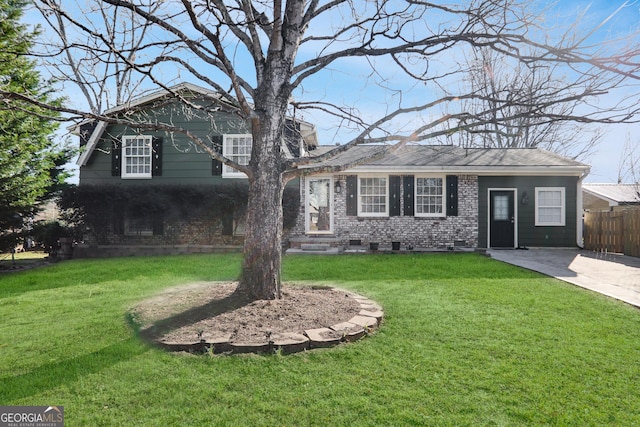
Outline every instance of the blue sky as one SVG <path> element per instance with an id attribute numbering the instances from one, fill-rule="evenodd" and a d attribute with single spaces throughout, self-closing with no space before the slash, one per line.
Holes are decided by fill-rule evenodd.
<path id="1" fill-rule="evenodd" d="M 384 113 L 385 106 L 398 101 L 398 97 L 388 94 L 381 94 L 371 82 L 365 69 L 359 75 L 356 61 L 352 68 L 346 60 L 321 77 L 310 79 L 304 86 L 304 95 L 312 95 L 311 99 L 345 97 L 347 103 L 359 109 L 363 114 L 374 117 Z M 587 177 L 586 182 L 613 182 L 617 180 L 625 143 L 629 141 L 638 146 L 640 139 L 640 125 L 610 125 L 603 128 L 604 135 L 597 149 L 584 161 L 592 165 L 591 174 Z M 625 0 L 560 0 L 550 11 L 547 24 L 550 28 L 560 25 L 564 26 L 574 24 L 579 14 L 586 13 L 578 25 L 579 31 L 586 34 L 595 28 L 623 4 Z M 634 0 L 588 38 L 585 43 L 597 46 L 607 39 L 615 38 L 637 29 L 640 22 L 640 0 Z M 346 137 L 342 134 L 336 135 L 334 126 L 323 126 L 322 120 L 317 120 L 321 143 L 345 142 Z M 424 97 L 429 96 L 429 91 L 420 86 L 410 87 L 403 96 L 407 97 L 417 93 Z M 613 93 L 598 101 L 614 103 L 621 94 Z M 69 99 L 75 100 L 79 99 L 75 90 L 67 86 Z M 337 83 L 348 73 L 352 78 L 346 83 L 341 85 Z M 431 120 L 437 116 L 428 112 L 421 120 Z M 26 16 L 26 20 L 35 19 L 36 15 L 32 13 Z M 377 67 L 385 68 L 389 64 L 377 63 Z M 313 116 L 306 115 L 305 119 L 313 120 Z M 406 123 L 405 130 L 414 124 Z M 544 5 L 548 4 L 543 1 L 538 3 Z M 301 55 L 310 54 L 301 51 Z"/>
<path id="2" fill-rule="evenodd" d="M 549 34 L 554 34 L 552 28 L 559 32 L 574 24 L 577 32 L 588 36 L 584 41 L 584 45 L 591 46 L 595 49 L 602 48 L 605 52 L 609 48 L 605 41 L 626 36 L 640 28 L 640 0 L 629 1 L 625 7 L 618 9 L 625 4 L 624 0 L 560 0 L 554 4 L 544 1 L 534 2 L 542 7 L 548 7 L 547 20 L 543 25 L 549 29 Z M 620 164 L 624 157 L 624 145 L 630 143 L 636 146 L 640 145 L 640 125 L 597 125 L 603 136 L 594 151 L 582 161 L 592 166 L 590 175 L 586 178 L 586 182 L 617 182 L 620 171 Z M 375 85 L 368 85 L 366 79 L 353 80 L 350 86 L 338 86 L 337 77 L 331 86 L 322 85 L 320 79 L 318 85 L 305 90 L 319 92 L 332 90 L 347 98 L 366 113 L 383 112 L 384 105 L 395 100 L 388 95 L 383 95 L 375 89 Z M 601 105 L 617 103 L 624 92 L 620 91 L 600 97 L 596 102 Z M 330 127 L 323 129 L 322 120 L 318 120 L 321 139 L 324 143 L 331 142 L 335 135 Z M 622 178 L 628 183 L 633 177 L 626 173 Z M 424 89 L 418 87 L 415 91 L 424 93 Z M 342 71 L 337 69 L 333 72 L 338 76 Z M 636 154 L 640 158 L 640 146 Z M 640 86 L 636 86 L 635 90 L 640 91 Z M 423 119 L 433 119 L 435 115 Z M 387 64 L 378 64 L 384 68 Z M 363 69 L 363 77 L 367 74 Z"/>
<path id="3" fill-rule="evenodd" d="M 638 146 L 636 155 L 640 157 L 640 124 L 633 125 L 602 125 L 604 135 L 597 149 L 589 158 L 587 162 L 592 166 L 590 175 L 586 178 L 586 182 L 608 182 L 612 183 L 617 181 L 620 164 L 623 159 L 625 142 Z M 631 1 L 586 41 L 597 45 L 607 38 L 616 38 L 638 30 L 640 26 L 640 1 Z M 567 1 L 561 0 L 558 6 L 562 13 L 566 13 L 569 17 L 577 12 L 584 11 L 587 15 L 583 26 L 587 29 L 596 27 L 600 23 L 620 8 L 625 2 L 621 0 L 594 0 L 590 1 L 578 0 Z M 626 174 L 625 181 L 630 182 L 632 176 Z M 612 94 L 613 100 L 621 94 Z"/>

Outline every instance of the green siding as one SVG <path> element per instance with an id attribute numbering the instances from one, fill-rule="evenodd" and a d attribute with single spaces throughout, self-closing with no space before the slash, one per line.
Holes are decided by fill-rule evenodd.
<path id="1" fill-rule="evenodd" d="M 535 176 L 498 176 L 486 177 L 480 176 L 479 181 L 478 215 L 479 221 L 479 247 L 487 247 L 488 217 L 488 189 L 493 188 L 500 188 L 517 189 L 517 197 L 515 201 L 517 205 L 518 245 L 522 247 L 577 247 L 577 185 L 578 177 L 574 176 L 545 177 Z M 543 227 L 535 225 L 535 187 L 565 187 L 566 208 L 565 226 L 547 226 Z M 523 205 L 522 198 L 526 191 L 528 198 L 528 203 Z"/>
<path id="2" fill-rule="evenodd" d="M 165 132 L 136 131 L 121 125 L 108 125 L 101 139 L 85 166 L 80 168 L 80 184 L 107 184 L 134 185 L 146 181 L 151 185 L 176 184 L 212 184 L 223 180 L 221 176 L 212 176 L 212 158 L 183 134 L 169 134 Z M 147 179 L 123 179 L 118 176 L 111 176 L 111 140 L 119 140 L 125 135 L 133 135 L 138 133 L 163 138 L 162 165 L 162 175 Z M 209 143 L 212 136 L 228 134 L 244 134 L 251 133 L 248 125 L 234 113 L 220 112 L 213 113 L 211 117 L 201 112 L 186 115 L 182 107 L 175 107 L 170 104 L 153 109 L 154 115 L 148 115 L 148 120 L 171 123 L 176 126 L 187 128 Z M 224 179 L 232 183 L 235 179 Z"/>

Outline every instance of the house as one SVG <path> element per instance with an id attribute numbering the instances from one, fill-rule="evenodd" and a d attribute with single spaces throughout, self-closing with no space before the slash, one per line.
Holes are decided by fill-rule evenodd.
<path id="1" fill-rule="evenodd" d="M 293 248 L 318 247 L 322 245 L 337 247 L 373 243 L 390 249 L 394 241 L 404 248 L 457 248 L 577 247 L 581 245 L 582 181 L 589 172 L 589 166 L 552 153 L 536 149 L 468 149 L 452 146 L 408 145 L 391 154 L 335 174 L 306 176 L 301 182 L 301 205 L 297 223 L 290 233 L 289 239 Z M 349 165 L 386 147 L 373 145 L 355 147 L 326 162 L 327 166 Z"/>
<path id="2" fill-rule="evenodd" d="M 80 138 L 81 154 L 77 162 L 79 166 L 79 185 L 68 198 L 73 206 L 81 206 L 88 226 L 83 243 L 75 249 L 74 257 L 146 254 L 221 250 L 242 245 L 247 191 L 246 176 L 216 160 L 183 134 L 142 128 L 136 129 L 121 124 L 87 121 L 74 129 Z M 227 157 L 241 164 L 248 164 L 251 148 L 250 126 L 237 114 L 237 108 L 216 93 L 191 84 L 186 83 L 156 92 L 105 112 L 105 116 L 151 122 L 166 123 L 185 128 Z M 281 150 L 289 157 L 303 156 L 318 145 L 315 126 L 289 117 Z M 290 212 L 297 213 L 297 182 L 292 182 L 292 189 L 284 194 L 293 194 L 295 206 Z M 183 98 L 181 103 L 171 95 L 176 93 Z M 289 223 L 295 220 L 289 215 Z"/>
<path id="3" fill-rule="evenodd" d="M 611 211 L 629 209 L 640 209 L 640 184 L 612 184 L 590 183 L 585 183 L 582 188 L 583 192 L 583 207 L 585 211 Z"/>
<path id="4" fill-rule="evenodd" d="M 589 171 L 587 165 L 538 149 L 468 149 L 451 146 L 408 145 L 389 155 L 382 145 L 361 145 L 323 162 L 322 166 L 351 167 L 336 174 L 303 174 L 302 179 L 290 182 L 289 199 L 285 200 L 285 240 L 293 249 L 313 246 L 341 248 L 372 243 L 391 248 L 393 242 L 405 249 L 434 248 L 458 248 L 574 247 L 581 245 L 582 181 Z M 83 149 L 78 161 L 80 168 L 79 185 L 75 191 L 76 204 L 82 206 L 88 225 L 84 244 L 75 249 L 75 257 L 225 250 L 242 244 L 247 190 L 245 175 L 220 163 L 182 134 L 144 129 L 133 129 L 121 124 L 87 121 L 76 128 Z M 251 136 L 248 124 L 236 114 L 236 107 L 215 93 L 190 84 L 182 84 L 171 89 L 188 102 L 177 102 L 168 91 L 160 91 L 105 112 L 110 117 L 133 117 L 140 121 L 169 123 L 186 128 L 226 156 L 242 164 L 248 163 L 251 149 Z M 290 117 L 282 145 L 283 152 L 288 156 L 315 156 L 333 148 L 318 145 L 315 126 Z M 364 161 L 377 153 L 376 160 Z"/>

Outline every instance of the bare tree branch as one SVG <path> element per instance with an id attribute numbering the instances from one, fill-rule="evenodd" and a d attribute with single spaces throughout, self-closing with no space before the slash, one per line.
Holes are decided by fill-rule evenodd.
<path id="1" fill-rule="evenodd" d="M 181 134 L 206 153 L 248 175 L 250 193 L 241 288 L 253 297 L 274 298 L 280 281 L 282 194 L 286 180 L 317 171 L 337 172 L 354 164 L 328 168 L 321 163 L 359 144 L 378 143 L 381 147 L 357 162 L 364 162 L 403 147 L 407 143 L 463 137 L 463 142 L 495 140 L 509 147 L 517 139 L 539 144 L 557 138 L 566 138 L 569 131 L 548 129 L 563 123 L 632 123 L 639 117 L 640 44 L 636 33 L 606 46 L 607 50 L 585 43 L 593 34 L 578 34 L 577 25 L 564 32 L 546 32 L 523 0 L 472 0 L 459 4 L 410 0 L 188 0 L 157 2 L 150 0 L 107 0 L 94 4 L 72 4 L 56 0 L 34 0 L 58 40 L 44 40 L 34 58 L 45 61 L 51 76 L 69 84 L 78 84 L 90 107 L 50 108 L 67 114 L 70 120 L 99 120 L 139 129 Z M 130 109 L 133 92 L 146 93 L 162 88 L 163 102 L 180 105 L 191 114 L 201 114 L 211 119 L 219 103 L 235 106 L 234 111 L 251 126 L 252 156 L 248 166 L 238 165 L 213 150 L 209 141 L 185 127 L 145 112 L 143 107 Z M 289 160 L 281 147 L 290 110 L 323 114 L 351 131 L 338 146 L 323 155 Z M 349 76 L 348 85 L 381 90 L 368 105 L 355 105 L 333 80 L 333 76 Z M 501 74 L 489 61 L 466 63 L 461 56 L 489 52 L 509 64 L 512 79 L 489 78 Z M 220 95 L 195 101 L 191 95 L 172 88 L 177 80 L 200 84 Z M 18 97 L 0 83 L 0 94 L 7 107 L 15 100 L 36 102 L 28 96 Z M 322 79 L 328 88 L 324 95 L 314 95 L 310 89 Z M 606 95 L 623 89 L 627 92 L 615 102 L 603 103 Z M 111 115 L 103 108 L 114 101 L 123 107 Z"/>

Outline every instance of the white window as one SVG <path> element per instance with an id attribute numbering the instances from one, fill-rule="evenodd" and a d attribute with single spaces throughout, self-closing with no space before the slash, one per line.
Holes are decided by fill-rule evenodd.
<path id="1" fill-rule="evenodd" d="M 223 155 L 233 161 L 241 165 L 248 165 L 250 160 L 252 144 L 252 135 L 226 135 L 224 139 L 223 150 Z M 247 177 L 244 173 L 238 171 L 233 168 L 223 164 L 223 177 Z"/>
<path id="2" fill-rule="evenodd" d="M 387 177 L 359 177 L 359 188 L 358 213 L 362 216 L 381 217 L 388 216 L 388 192 Z"/>
<path id="3" fill-rule="evenodd" d="M 152 178 L 152 136 L 138 135 L 136 136 L 123 136 L 122 152 L 122 178 Z"/>
<path id="4" fill-rule="evenodd" d="M 445 199 L 444 194 L 443 177 L 416 177 L 415 184 L 415 216 L 435 216 L 439 217 L 443 216 Z"/>
<path id="5" fill-rule="evenodd" d="M 535 226 L 565 226 L 565 188 L 561 187 L 535 187 Z"/>

